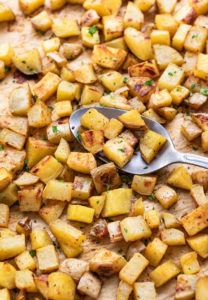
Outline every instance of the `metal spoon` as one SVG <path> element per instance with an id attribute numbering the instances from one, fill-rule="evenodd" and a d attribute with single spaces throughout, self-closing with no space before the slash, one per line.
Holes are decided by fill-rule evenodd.
<path id="1" fill-rule="evenodd" d="M 121 170 L 127 173 L 134 174 L 145 174 L 152 173 L 159 170 L 164 167 L 174 163 L 184 163 L 191 164 L 203 167 L 208 169 L 208 159 L 202 156 L 191 154 L 186 153 L 182 153 L 176 150 L 170 137 L 166 129 L 161 125 L 157 122 L 144 116 L 141 116 L 144 120 L 146 124 L 149 129 L 156 132 L 165 137 L 167 141 L 163 147 L 159 152 L 156 158 L 149 164 L 144 161 L 139 151 L 134 152 L 134 154 L 132 158 Z M 80 120 L 82 117 L 91 107 L 90 107 L 77 110 L 71 115 L 70 120 L 70 128 L 73 134 L 80 144 L 81 144 L 80 140 L 77 137 L 78 132 L 81 125 Z M 116 118 L 126 112 L 125 110 L 111 108 L 93 107 L 98 111 L 110 119 L 112 118 Z M 109 161 L 102 152 L 97 154 L 97 157 L 101 160 L 107 163 Z"/>

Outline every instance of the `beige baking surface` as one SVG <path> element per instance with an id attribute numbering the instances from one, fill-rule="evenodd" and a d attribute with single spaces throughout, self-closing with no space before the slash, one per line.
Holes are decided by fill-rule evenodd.
<path id="1" fill-rule="evenodd" d="M 0 0 L 8 5 L 14 10 L 16 17 L 16 22 L 8 25 L 6 24 L 0 24 L 0 42 L 10 42 L 14 48 L 16 53 L 20 53 L 37 46 L 41 52 L 41 41 L 51 35 L 51 31 L 43 36 L 35 32 L 30 23 L 30 18 L 23 16 L 18 7 L 18 0 Z M 166 127 L 170 134 L 177 149 L 181 151 L 186 152 L 204 155 L 201 150 L 193 151 L 192 147 L 194 144 L 189 144 L 185 138 L 180 133 L 180 127 L 182 120 L 182 114 L 177 114 L 174 120 L 166 126 Z M 99 244 L 94 243 L 88 236 L 87 242 L 84 245 L 84 251 L 81 257 L 86 260 L 93 256 L 94 251 L 100 247 L 104 247 L 116 251 L 122 249 L 124 255 L 128 245 L 122 243 L 110 244 L 108 239 Z M 195 206 L 189 192 L 181 190 L 177 190 L 179 197 L 179 201 L 169 211 L 180 218 L 183 214 L 192 210 Z M 8 106 L 8 96 L 12 88 L 13 88 L 17 85 L 12 82 L 13 77 L 12 75 L 7 77 L 0 85 L 0 117 L 9 113 Z M 101 300 L 116 300 L 116 292 L 118 284 L 117 276 L 104 281 L 101 293 L 98 299 Z M 53 18 L 54 20 L 69 16 L 74 19 L 79 18 L 83 11 L 80 5 L 70 6 L 69 5 L 57 12 L 53 13 Z M 170 280 L 165 286 L 158 289 L 158 300 L 173 300 L 175 293 L 175 280 Z M 168 259 L 172 259 L 177 262 L 182 254 L 190 250 L 190 248 L 181 246 L 179 247 L 169 247 L 169 248 L 162 262 Z M 158 178 L 157 187 L 166 181 L 167 175 L 176 165 L 173 165 L 158 172 Z M 15 206 L 11 210 L 10 228 L 15 230 L 17 220 L 22 216 Z M 37 214 L 27 214 L 32 219 L 33 229 L 48 227 L 42 221 Z M 145 207 L 150 209 L 154 207 L 160 211 L 162 210 L 162 207 L 154 201 L 149 201 L 144 198 Z M 208 272 L 208 262 L 206 261 L 200 260 L 201 272 Z M 138 280 L 148 280 L 148 274 L 151 270 L 150 266 Z M 80 60 L 88 59 L 90 52 L 89 50 L 79 57 Z M 194 170 L 201 169 L 191 166 L 187 166 L 190 172 Z M 200 141 L 195 140 L 194 145 L 200 149 Z M 34 294 L 28 294 L 27 299 L 34 299 Z M 84 231 L 87 233 L 90 227 L 86 225 Z M 203 108 L 203 111 L 208 112 L 208 108 Z M 75 226 L 80 227 L 80 224 L 74 223 Z M 90 300 L 90 297 L 85 297 L 86 300 Z M 30 80 L 30 84 L 32 85 L 34 81 Z M 70 42 L 76 40 L 70 38 Z M 42 131 L 40 132 L 34 134 L 42 134 Z M 44 299 L 40 296 L 39 294 L 39 299 Z M 57 119 L 55 115 L 53 119 Z M 63 260 L 63 256 L 59 258 Z M 50 13 L 49 9 L 46 10 Z"/>

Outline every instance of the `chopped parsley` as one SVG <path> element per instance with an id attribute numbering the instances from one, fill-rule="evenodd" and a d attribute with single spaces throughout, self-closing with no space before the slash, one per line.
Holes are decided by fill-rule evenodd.
<path id="1" fill-rule="evenodd" d="M 199 37 L 198 36 L 198 34 L 194 34 L 193 36 L 192 34 L 192 39 Z"/>
<path id="2" fill-rule="evenodd" d="M 35 95 L 32 94 L 32 98 L 35 104 L 36 101 L 36 99 Z"/>
<path id="3" fill-rule="evenodd" d="M 111 91 L 110 96 L 111 98 L 115 98 L 113 91 L 112 93 Z"/>
<path id="4" fill-rule="evenodd" d="M 195 151 L 199 150 L 198 149 L 198 148 L 194 146 L 191 148 Z"/>
<path id="5" fill-rule="evenodd" d="M 153 79 L 151 79 L 146 81 L 145 80 L 144 85 L 149 86 L 151 86 L 153 82 Z"/>
<path id="6" fill-rule="evenodd" d="M 208 89 L 205 89 L 201 88 L 200 91 L 200 93 L 206 96 L 208 96 Z"/>
<path id="7" fill-rule="evenodd" d="M 148 169 L 148 166 L 146 166 L 142 169 Z"/>
<path id="8" fill-rule="evenodd" d="M 176 71 L 172 72 L 167 73 L 169 74 L 167 75 L 172 76 L 177 73 L 176 72 Z"/>
<path id="9" fill-rule="evenodd" d="M 7 66 L 4 68 L 4 72 L 5 74 L 10 71 L 11 71 L 11 67 Z"/>
<path id="10" fill-rule="evenodd" d="M 155 199 L 155 195 L 156 194 L 152 193 L 149 198 L 149 199 L 153 201 Z"/>
<path id="11" fill-rule="evenodd" d="M 36 255 L 36 250 L 30 250 L 29 253 L 31 256 L 31 257 L 35 257 Z"/>
<path id="12" fill-rule="evenodd" d="M 94 25 L 88 29 L 88 33 L 93 37 L 93 36 L 97 31 L 97 27 L 98 26 Z"/>
<path id="13" fill-rule="evenodd" d="M 55 159 L 59 162 L 61 162 L 61 160 L 57 158 Z"/>
<path id="14" fill-rule="evenodd" d="M 190 116 L 190 112 L 187 108 L 186 113 L 187 114 L 185 115 Z"/>
<path id="15" fill-rule="evenodd" d="M 28 166 L 27 165 L 27 159 L 24 159 L 24 164 L 23 168 L 25 171 L 29 171 L 30 170 Z"/>
<path id="16" fill-rule="evenodd" d="M 53 111 L 55 109 L 51 106 L 48 106 L 49 109 Z"/>
<path id="17" fill-rule="evenodd" d="M 65 182 L 65 180 L 64 179 L 60 179 L 59 182 Z"/>
<path id="18" fill-rule="evenodd" d="M 84 229 L 86 227 L 80 226 L 80 229 Z"/>
<path id="19" fill-rule="evenodd" d="M 127 77 L 124 77 L 123 82 L 125 85 L 127 83 L 128 79 Z"/>
<path id="20" fill-rule="evenodd" d="M 38 74 L 38 72 L 29 66 L 27 66 L 27 67 L 29 71 L 35 73 L 33 74 Z"/>
<path id="21" fill-rule="evenodd" d="M 98 200 L 97 199 L 96 204 L 99 204 L 101 202 Z"/>
<path id="22" fill-rule="evenodd" d="M 190 96 L 193 96 L 193 92 L 190 92 Z"/>
<path id="23" fill-rule="evenodd" d="M 117 61 L 117 59 L 113 57 L 109 58 L 114 61 Z"/>
<path id="24" fill-rule="evenodd" d="M 181 87 L 177 87 L 176 91 L 181 91 L 183 89 Z"/>
<path id="25" fill-rule="evenodd" d="M 127 234 L 128 230 L 127 227 L 126 229 L 125 227 L 124 230 Z"/>
<path id="26" fill-rule="evenodd" d="M 0 150 L 4 150 L 4 146 L 0 146 Z"/>
<path id="27" fill-rule="evenodd" d="M 55 135 L 58 131 L 59 131 L 57 127 L 58 126 L 52 126 L 52 130 Z"/>
<path id="28" fill-rule="evenodd" d="M 74 55 L 71 55 L 66 59 L 70 61 L 71 60 L 74 58 Z"/>
<path id="29" fill-rule="evenodd" d="M 191 89 L 194 89 L 195 88 L 195 84 L 192 84 L 191 87 Z"/>
<path id="30" fill-rule="evenodd" d="M 81 135 L 79 131 L 76 137 L 77 138 L 80 143 L 81 141 Z"/>
<path id="31" fill-rule="evenodd" d="M 118 253 L 122 253 L 123 251 L 123 249 L 120 249 L 119 248 Z"/>
<path id="32" fill-rule="evenodd" d="M 44 136 L 43 135 L 42 140 L 47 140 L 46 136 Z"/>
<path id="33" fill-rule="evenodd" d="M 107 183 L 106 185 L 107 189 L 108 192 L 110 189 L 110 184 Z"/>
<path id="34" fill-rule="evenodd" d="M 37 30 L 36 31 L 36 32 L 42 35 L 46 34 L 45 33 L 45 32 L 39 29 Z"/>
<path id="35" fill-rule="evenodd" d="M 124 152 L 126 151 L 122 148 L 118 148 L 117 150 L 123 152 Z"/>

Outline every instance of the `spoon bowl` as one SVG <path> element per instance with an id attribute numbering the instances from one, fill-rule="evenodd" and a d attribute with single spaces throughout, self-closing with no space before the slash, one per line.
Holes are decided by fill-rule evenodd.
<path id="1" fill-rule="evenodd" d="M 142 175 L 152 173 L 159 170 L 168 165 L 179 162 L 191 164 L 203 167 L 208 169 L 208 158 L 202 156 L 191 154 L 186 153 L 182 153 L 176 150 L 170 137 L 166 129 L 162 125 L 155 121 L 151 119 L 141 115 L 146 124 L 149 129 L 161 135 L 167 139 L 166 143 L 164 145 L 157 155 L 149 165 L 143 159 L 139 151 L 135 151 L 131 159 L 124 167 L 119 169 L 127 173 L 132 174 L 137 174 Z M 77 138 L 81 125 L 80 121 L 82 117 L 91 107 L 82 108 L 73 112 L 70 118 L 70 128 L 74 136 L 81 145 L 83 143 Z M 110 119 L 116 119 L 123 114 L 127 111 L 120 109 L 108 108 L 104 107 L 94 107 L 96 110 L 105 116 Z M 104 156 L 103 151 L 95 155 L 101 160 L 107 163 L 111 161 Z"/>

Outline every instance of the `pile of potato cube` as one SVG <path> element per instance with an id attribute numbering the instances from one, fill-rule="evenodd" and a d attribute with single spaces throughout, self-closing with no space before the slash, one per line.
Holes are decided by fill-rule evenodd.
<path id="1" fill-rule="evenodd" d="M 202 270 L 208 256 L 208 202 L 206 194 L 208 187 L 208 172 L 203 170 L 190 173 L 183 165 L 174 167 L 162 184 L 157 174 L 135 175 L 127 182 L 117 169 L 129 162 L 138 143 L 140 152 L 147 165 L 152 161 L 166 142 L 165 138 L 148 129 L 141 115 L 148 117 L 164 125 L 171 121 L 180 123 L 181 140 L 190 147 L 190 151 L 208 151 L 208 117 L 207 113 L 208 79 L 208 0 L 136 0 L 123 3 L 119 0 L 49 0 L 50 8 L 45 0 L 19 0 L 19 11 L 17 17 L 5 1 L 0 4 L 0 22 L 19 24 L 19 15 L 32 24 L 34 39 L 39 40 L 39 46 L 20 53 L 9 43 L 0 43 L 0 80 L 15 84 L 8 97 L 8 113 L 0 115 L 0 300 L 48 299 L 63 300 L 99 299 L 105 279 L 116 275 L 120 277 L 115 300 L 129 300 L 133 297 L 138 300 L 156 300 L 162 293 L 161 287 L 171 280 L 176 279 L 174 296 L 176 300 L 208 300 L 208 277 Z M 70 115 L 80 107 L 90 107 L 81 120 L 82 127 L 77 137 L 86 149 L 81 150 L 70 129 Z M 178 216 L 173 210 L 181 200 L 180 193 L 191 196 L 193 202 L 185 214 Z M 109 119 L 96 110 L 97 106 L 127 110 L 117 119 Z M 58 11 L 68 6 L 73 9 L 74 5 L 84 12 L 79 18 L 63 17 Z M 100 165 L 94 156 L 102 150 L 111 163 Z M 180 262 L 170 258 L 169 254 L 174 247 L 181 249 Z M 24 83 L 18 84 L 10 76 L 15 72 L 25 78 Z M 37 227 L 36 219 L 42 220 L 43 226 Z M 150 15 L 154 16 L 154 22 L 147 21 Z M 123 249 L 116 250 L 120 245 L 125 245 Z M 83 58 L 85 53 L 89 54 L 87 59 Z"/>

